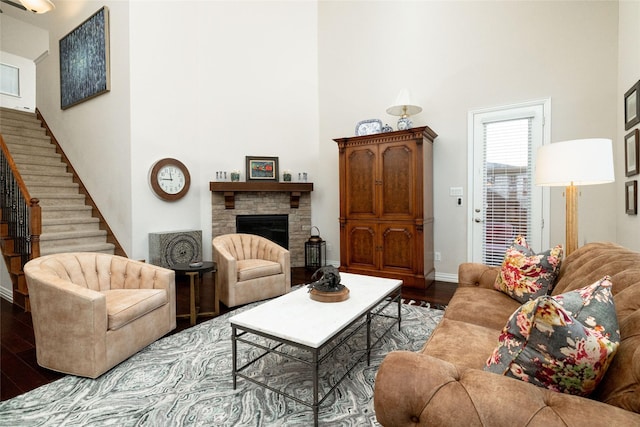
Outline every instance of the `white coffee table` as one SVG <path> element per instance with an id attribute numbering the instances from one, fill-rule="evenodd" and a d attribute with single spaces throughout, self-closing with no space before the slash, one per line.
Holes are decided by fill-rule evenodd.
<path id="1" fill-rule="evenodd" d="M 350 291 L 348 299 L 341 302 L 325 303 L 312 300 L 306 286 L 229 318 L 232 329 L 233 385 L 235 390 L 238 376 L 312 408 L 314 417 L 314 425 L 317 426 L 319 407 L 338 385 L 365 356 L 358 357 L 344 374 L 323 397 L 319 397 L 319 367 L 330 355 L 358 331 L 366 325 L 367 331 L 366 357 L 369 364 L 371 348 L 397 323 L 399 329 L 401 321 L 400 298 L 402 281 L 340 272 L 341 281 Z M 283 357 L 304 363 L 311 371 L 313 379 L 313 401 L 309 402 L 270 386 L 266 380 L 262 381 L 244 373 L 256 362 L 269 353 L 275 353 Z M 238 342 L 246 344 L 252 348 L 260 348 L 263 352 L 238 368 Z M 374 316 L 382 316 L 393 320 L 379 336 L 375 343 L 371 343 L 371 321 Z M 308 351 L 310 355 L 309 361 L 279 350 L 285 345 Z M 393 302 L 397 303 L 397 316 L 391 316 L 383 310 Z M 254 336 L 264 337 L 272 344 L 265 345 L 258 342 Z"/>

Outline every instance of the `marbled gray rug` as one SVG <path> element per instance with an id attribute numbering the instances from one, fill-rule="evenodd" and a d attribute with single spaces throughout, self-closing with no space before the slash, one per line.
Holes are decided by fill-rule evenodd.
<path id="1" fill-rule="evenodd" d="M 95 380 L 69 376 L 9 400 L 0 403 L 0 426 L 7 426 L 242 426 L 304 426 L 313 425 L 312 409 L 239 378 L 237 389 L 232 388 L 231 331 L 227 318 L 252 306 L 247 306 L 157 341 Z M 373 385 L 377 368 L 386 354 L 394 349 L 419 350 L 443 316 L 443 311 L 412 305 L 402 304 L 402 326 L 400 332 L 395 326 L 372 351 L 370 367 L 361 362 L 326 400 L 319 413 L 319 425 L 336 426 L 377 426 L 373 409 Z M 286 365 L 264 358 L 260 368 L 272 373 L 284 383 L 298 374 L 294 371 L 288 372 Z M 365 334 L 360 332 L 347 345 L 355 347 L 363 343 Z M 302 384 L 300 393 L 305 393 L 302 389 L 310 384 Z"/>

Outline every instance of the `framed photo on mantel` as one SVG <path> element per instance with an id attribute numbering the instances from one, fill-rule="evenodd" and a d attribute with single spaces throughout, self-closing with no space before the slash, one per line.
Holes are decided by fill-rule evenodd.
<path id="1" fill-rule="evenodd" d="M 246 156 L 246 173 L 247 181 L 278 181 L 278 157 L 270 157 Z"/>

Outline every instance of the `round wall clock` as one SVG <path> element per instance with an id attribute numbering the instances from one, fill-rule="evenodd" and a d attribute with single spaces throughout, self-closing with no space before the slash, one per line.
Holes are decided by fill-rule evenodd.
<path id="1" fill-rule="evenodd" d="M 156 162 L 151 169 L 150 178 L 150 184 L 155 194 L 164 200 L 171 201 L 177 200 L 185 196 L 189 189 L 190 185 L 190 175 L 188 170 L 182 162 L 172 158 L 165 158 Z"/>

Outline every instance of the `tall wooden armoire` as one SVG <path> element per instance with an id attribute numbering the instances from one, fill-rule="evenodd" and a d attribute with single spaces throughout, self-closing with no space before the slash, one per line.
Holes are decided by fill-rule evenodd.
<path id="1" fill-rule="evenodd" d="M 433 225 L 433 143 L 438 134 L 426 126 L 407 130 L 363 136 L 335 139 L 339 149 L 340 203 L 340 270 L 345 272 L 401 279 L 404 287 L 427 289 L 435 279 Z"/>

